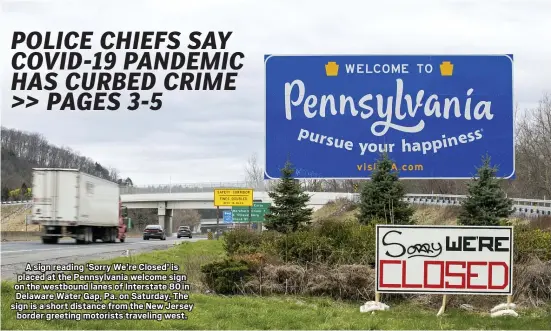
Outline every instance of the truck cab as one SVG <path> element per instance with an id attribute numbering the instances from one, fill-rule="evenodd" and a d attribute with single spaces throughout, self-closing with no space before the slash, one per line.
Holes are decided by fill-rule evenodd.
<path id="1" fill-rule="evenodd" d="M 127 207 L 122 205 L 122 201 L 119 200 L 120 209 L 120 215 L 118 229 L 118 237 L 120 242 L 124 242 L 126 238 L 126 234 L 130 226 L 129 221 L 130 223 L 130 220 L 128 216 L 128 211 Z"/>

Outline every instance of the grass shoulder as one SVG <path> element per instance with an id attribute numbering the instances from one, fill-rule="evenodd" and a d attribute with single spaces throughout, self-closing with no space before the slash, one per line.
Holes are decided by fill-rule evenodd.
<path id="1" fill-rule="evenodd" d="M 222 330 L 251 329 L 424 329 L 546 329 L 550 327 L 551 306 L 519 310 L 520 318 L 492 318 L 486 313 L 476 313 L 450 309 L 444 316 L 436 317 L 436 310 L 425 305 L 411 302 L 404 302 L 394 305 L 390 302 L 391 310 L 372 314 L 363 314 L 359 312 L 360 302 L 343 301 L 320 297 L 274 295 L 265 297 L 257 296 L 224 296 L 205 293 L 201 280 L 200 266 L 225 256 L 222 241 L 205 240 L 193 243 L 183 243 L 167 250 L 161 250 L 128 257 L 120 257 L 106 261 L 90 261 L 90 263 L 109 265 L 120 263 L 159 265 L 171 262 L 180 267 L 178 272 L 187 276 L 187 283 L 191 284 L 191 293 L 185 303 L 194 304 L 194 309 L 186 313 L 188 319 L 136 320 L 123 319 L 113 320 L 94 319 L 78 321 L 52 315 L 50 320 L 22 320 L 16 318 L 16 311 L 11 308 L 16 302 L 29 304 L 29 301 L 15 300 L 15 282 L 2 281 L 2 329 L 145 329 L 218 329 Z M 69 301 L 56 299 L 52 301 L 58 304 L 75 302 L 82 303 L 86 301 L 82 299 Z M 121 304 L 128 304 L 134 300 L 107 300 L 102 302 L 115 302 Z M 106 291 L 114 295 L 129 294 L 133 291 Z M 148 293 L 171 294 L 173 290 L 151 291 Z M 116 313 L 121 311 L 114 308 L 100 311 L 104 313 Z M 62 314 L 68 310 L 52 310 L 50 314 Z M 36 303 L 48 304 L 51 300 L 35 300 Z M 68 284 L 87 283 L 84 281 L 67 281 Z M 155 303 L 167 303 L 162 300 L 145 300 Z M 87 291 L 102 295 L 105 291 Z M 169 311 L 160 310 L 152 312 L 161 314 Z M 126 274 L 138 274 L 142 272 L 130 271 Z M 50 284 L 60 283 L 55 281 L 43 281 Z M 40 290 L 32 293 L 45 293 L 48 291 Z M 103 272 L 86 272 L 98 275 Z M 82 311 L 68 309 L 73 313 Z M 137 312 L 145 314 L 146 310 Z M 112 269 L 109 273 L 116 274 Z"/>

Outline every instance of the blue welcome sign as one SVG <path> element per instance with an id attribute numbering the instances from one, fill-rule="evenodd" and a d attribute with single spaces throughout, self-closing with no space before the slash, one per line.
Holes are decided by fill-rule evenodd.
<path id="1" fill-rule="evenodd" d="M 295 178 L 359 179 L 369 177 L 381 152 L 386 151 L 394 162 L 394 168 L 399 171 L 401 178 L 420 179 L 453 179 L 472 178 L 484 155 L 489 154 L 493 165 L 498 165 L 498 177 L 514 178 L 513 59 L 513 55 L 425 55 L 389 56 L 378 55 L 288 56 L 265 55 L 266 157 L 265 178 L 279 178 L 280 170 L 288 159 L 295 166 Z"/>

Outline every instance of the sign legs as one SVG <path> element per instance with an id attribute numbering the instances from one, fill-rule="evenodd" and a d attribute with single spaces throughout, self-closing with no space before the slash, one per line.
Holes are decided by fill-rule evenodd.
<path id="1" fill-rule="evenodd" d="M 445 311 L 448 299 L 446 294 L 444 294 L 442 299 L 442 303 L 441 307 L 438 312 L 437 315 L 438 316 L 442 315 Z"/>

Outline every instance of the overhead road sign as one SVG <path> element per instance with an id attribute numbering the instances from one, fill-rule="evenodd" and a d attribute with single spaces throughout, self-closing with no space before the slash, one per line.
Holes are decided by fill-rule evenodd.
<path id="1" fill-rule="evenodd" d="M 253 206 L 253 189 L 235 189 L 225 188 L 223 189 L 214 189 L 214 205 L 218 207 L 225 206 Z"/>
<path id="2" fill-rule="evenodd" d="M 237 206 L 232 207 L 232 216 L 233 222 L 238 223 L 244 223 L 249 222 L 249 214 L 250 216 L 250 222 L 256 223 L 259 222 L 264 222 L 264 216 L 268 213 L 271 203 L 259 203 L 255 202 L 249 211 L 249 207 L 235 207 Z"/>

